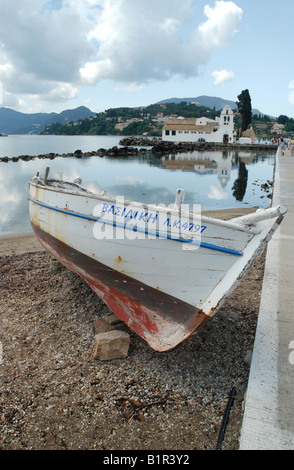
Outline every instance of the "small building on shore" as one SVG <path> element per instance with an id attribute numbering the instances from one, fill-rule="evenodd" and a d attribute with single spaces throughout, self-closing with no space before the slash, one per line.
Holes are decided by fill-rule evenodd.
<path id="1" fill-rule="evenodd" d="M 241 136 L 238 140 L 238 143 L 249 144 L 258 142 L 258 140 L 252 127 L 251 125 L 247 130 L 243 132 L 242 137 Z"/>
<path id="2" fill-rule="evenodd" d="M 164 126 L 162 132 L 162 140 L 173 142 L 195 142 L 202 141 L 214 143 L 234 143 L 236 139 L 234 127 L 234 113 L 229 105 L 225 105 L 221 112 L 220 117 L 218 117 L 214 120 L 206 117 L 194 118 L 186 118 L 180 117 L 169 119 Z"/>

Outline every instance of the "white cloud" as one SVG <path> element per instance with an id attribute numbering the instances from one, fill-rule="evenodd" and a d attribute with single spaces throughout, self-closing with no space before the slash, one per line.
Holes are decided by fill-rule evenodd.
<path id="1" fill-rule="evenodd" d="M 66 8 L 56 11 L 40 11 L 38 7 L 32 8 L 27 6 L 34 1 L 17 2 L 13 0 L 9 2 L 15 9 L 6 7 L 3 13 L 1 5 L 4 1 L 0 1 L 1 10 L 0 25 L 0 38 L 5 54 L 16 70 L 32 75 L 40 80 L 61 81 L 72 81 L 76 75 L 82 59 L 86 59 L 94 53 L 94 48 L 84 37 L 90 24 L 84 19 L 79 18 L 76 12 Z"/>
<path id="2" fill-rule="evenodd" d="M 119 86 L 114 89 L 117 91 L 124 91 L 130 93 L 131 93 L 135 92 L 140 91 L 146 88 L 146 87 L 144 84 L 130 83 L 124 86 Z"/>
<path id="3" fill-rule="evenodd" d="M 0 80 L 3 84 L 4 94 L 17 96 L 19 100 L 21 95 L 33 97 L 37 100 L 50 101 L 63 101 L 77 96 L 77 87 L 83 85 L 94 85 L 105 79 L 114 81 L 134 89 L 154 80 L 164 81 L 177 76 L 188 78 L 197 76 L 201 66 L 209 61 L 212 53 L 227 44 L 240 26 L 242 11 L 234 2 L 220 0 L 215 2 L 214 6 L 205 6 L 204 12 L 207 19 L 200 24 L 198 19 L 194 1 L 188 0 L 84 0 L 0 0 Z"/>
<path id="4" fill-rule="evenodd" d="M 94 47 L 85 37 L 91 24 L 86 17 L 80 17 L 76 11 L 66 7 L 59 9 L 49 9 L 50 2 L 33 0 L 11 1 L 0 0 L 0 79 L 3 84 L 4 93 L 33 95 L 38 99 L 41 94 L 44 100 L 53 98 L 57 101 L 64 99 L 65 89 L 69 90 L 79 77 L 79 70 L 82 61 L 87 61 L 95 51 Z M 51 6 L 57 7 L 61 2 L 51 0 Z"/>
<path id="5" fill-rule="evenodd" d="M 211 199 L 220 200 L 224 200 L 228 199 L 228 192 L 219 187 L 215 185 L 210 185 L 210 191 L 208 195 L 208 198 Z"/>
<path id="6" fill-rule="evenodd" d="M 152 80 L 165 80 L 176 75 L 187 77 L 197 76 L 199 67 L 208 61 L 213 51 L 227 44 L 239 27 L 243 11 L 232 2 L 216 1 L 214 8 L 206 6 L 204 12 L 208 19 L 198 26 L 195 17 L 193 27 L 186 36 L 182 34 L 184 27 L 191 28 L 191 18 L 193 14 L 191 0 L 160 0 L 150 0 L 146 8 L 146 0 L 106 0 L 104 4 L 104 8 L 97 24 L 89 33 L 88 38 L 97 41 L 98 47 L 96 58 L 86 63 L 80 70 L 81 76 L 86 83 L 93 84 L 104 78 L 115 80 L 140 83 Z"/>
<path id="7" fill-rule="evenodd" d="M 76 98 L 78 95 L 78 89 L 67 83 L 56 83 L 55 85 L 53 84 L 51 89 L 46 93 L 42 93 L 34 95 L 35 94 L 29 95 L 30 99 L 35 99 L 38 101 L 49 101 L 56 102 L 65 101 Z"/>
<path id="8" fill-rule="evenodd" d="M 2 95 L 2 99 L 1 106 L 13 108 L 21 108 L 23 100 L 19 98 L 15 95 L 3 91 Z M 3 85 L 2 88 L 3 89 Z"/>
<path id="9" fill-rule="evenodd" d="M 212 74 L 215 80 L 214 79 L 214 84 L 217 85 L 224 85 L 228 82 L 234 79 L 235 74 L 231 71 L 229 71 L 224 69 L 219 71 L 214 71 Z"/>
<path id="10" fill-rule="evenodd" d="M 126 182 L 129 184 L 134 185 L 138 184 L 142 184 L 144 183 L 144 179 L 134 176 L 118 176 L 114 178 L 117 181 L 121 181 Z"/>
<path id="11" fill-rule="evenodd" d="M 217 0 L 214 9 L 208 5 L 205 5 L 204 12 L 208 19 L 207 21 L 200 25 L 199 30 L 202 36 L 204 44 L 205 44 L 207 49 L 212 49 L 221 47 L 230 41 L 233 34 L 238 32 L 240 23 L 242 16 L 242 9 L 238 7 L 235 3 L 229 1 Z"/>
<path id="12" fill-rule="evenodd" d="M 179 21 L 177 19 L 173 18 L 165 18 L 161 25 L 160 23 L 159 26 L 159 28 L 165 33 L 168 35 L 171 35 L 177 32 L 178 28 L 180 25 Z"/>

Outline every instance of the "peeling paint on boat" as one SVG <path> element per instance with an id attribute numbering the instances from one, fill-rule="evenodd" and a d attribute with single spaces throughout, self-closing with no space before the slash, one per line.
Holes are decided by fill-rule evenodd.
<path id="1" fill-rule="evenodd" d="M 250 265 L 261 252 L 283 218 L 286 209 L 278 207 L 248 217 L 226 221 L 203 217 L 193 226 L 202 228 L 202 235 L 187 233 L 175 238 L 170 235 L 163 237 L 162 229 L 146 231 L 142 224 L 135 228 L 124 222 L 114 223 L 97 215 L 97 203 L 113 212 L 117 210 L 116 200 L 105 195 L 91 193 L 75 183 L 63 182 L 34 177 L 29 184 L 29 207 L 32 226 L 39 241 L 49 253 L 84 279 L 113 312 L 154 349 L 158 351 L 167 351 L 193 336 L 217 311 L 226 297 L 236 286 Z M 168 221 L 179 216 L 181 209 L 181 205 L 172 210 L 153 205 L 151 217 L 155 220 L 155 212 L 165 216 Z M 102 225 L 106 231 L 115 229 L 116 238 L 97 239 L 94 235 L 95 222 Z M 146 205 L 131 201 L 128 206 L 134 208 L 137 214 L 140 210 L 142 220 L 146 219 L 147 210 Z"/>

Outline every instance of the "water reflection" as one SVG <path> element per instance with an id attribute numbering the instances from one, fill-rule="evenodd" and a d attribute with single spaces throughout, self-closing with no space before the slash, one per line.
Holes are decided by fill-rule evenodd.
<path id="1" fill-rule="evenodd" d="M 248 153 L 235 151 L 223 150 L 224 151 L 204 152 L 203 154 L 194 152 L 175 155 L 170 155 L 163 157 L 162 161 L 165 168 L 171 170 L 193 171 L 201 175 L 216 174 L 221 187 L 224 188 L 226 187 L 231 178 L 231 170 L 241 166 L 244 171 L 245 163 L 250 164 L 256 157 L 256 153 Z"/>
<path id="2" fill-rule="evenodd" d="M 268 207 L 270 201 L 260 185 L 268 180 L 272 181 L 273 177 L 274 154 L 266 153 L 252 153 L 232 151 L 211 151 L 167 155 L 159 158 L 149 154 L 143 154 L 137 157 L 125 158 L 109 158 L 91 157 L 79 159 L 75 158 L 56 158 L 52 160 L 35 159 L 28 162 L 20 161 L 0 164 L 0 189 L 1 193 L 0 210 L 0 234 L 12 232 L 25 232 L 31 230 L 28 214 L 27 192 L 29 179 L 39 171 L 41 175 L 45 173 L 45 167 L 50 166 L 50 174 L 57 178 L 61 171 L 65 180 L 72 180 L 79 175 L 82 179 L 84 185 L 89 189 L 96 192 L 106 189 L 109 194 L 122 196 L 131 200 L 139 200 L 147 203 L 168 205 L 174 202 L 176 190 L 180 187 L 186 190 L 185 202 L 191 204 L 195 203 L 201 204 L 203 210 L 209 210 L 245 206 L 243 205 Z"/>
<path id="3" fill-rule="evenodd" d="M 235 197 L 237 201 L 242 201 L 246 192 L 248 177 L 248 170 L 247 170 L 244 162 L 240 160 L 239 165 L 238 173 L 238 177 L 235 181 L 232 188 L 233 192 L 233 196 Z"/>
<path id="4" fill-rule="evenodd" d="M 248 170 L 246 165 L 250 165 L 259 163 L 265 159 L 263 153 L 259 156 L 254 152 L 247 152 L 224 150 L 222 151 L 215 151 L 210 153 L 197 154 L 189 153 L 177 155 L 170 155 L 163 158 L 163 164 L 166 169 L 173 170 L 191 171 L 196 173 L 201 176 L 216 175 L 219 185 L 213 184 L 209 186 L 211 190 L 207 197 L 217 200 L 226 200 L 229 196 L 229 189 L 225 190 L 231 181 L 233 175 L 237 170 L 237 178 L 235 179 L 231 188 L 233 197 L 238 201 L 242 202 L 246 193 L 248 181 Z M 271 180 L 273 173 L 270 171 L 267 175 Z M 267 157 L 273 165 L 273 157 Z"/>

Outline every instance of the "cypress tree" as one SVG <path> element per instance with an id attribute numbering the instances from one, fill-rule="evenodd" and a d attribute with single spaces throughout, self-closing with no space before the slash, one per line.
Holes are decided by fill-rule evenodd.
<path id="1" fill-rule="evenodd" d="M 241 118 L 242 123 L 241 124 L 241 137 L 244 131 L 246 131 L 251 123 L 252 115 L 251 98 L 248 89 L 242 91 L 240 95 L 238 95 L 238 101 L 236 102 Z"/>

